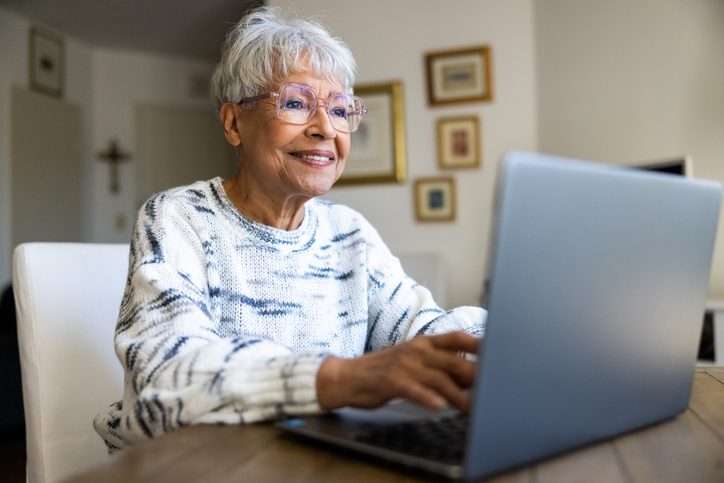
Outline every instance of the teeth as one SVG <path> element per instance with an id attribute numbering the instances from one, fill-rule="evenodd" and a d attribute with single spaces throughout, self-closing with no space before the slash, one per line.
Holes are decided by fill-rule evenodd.
<path id="1" fill-rule="evenodd" d="M 328 161 L 332 158 L 317 156 L 306 155 L 296 154 L 295 152 L 294 156 L 304 159 L 308 159 L 318 161 Z"/>

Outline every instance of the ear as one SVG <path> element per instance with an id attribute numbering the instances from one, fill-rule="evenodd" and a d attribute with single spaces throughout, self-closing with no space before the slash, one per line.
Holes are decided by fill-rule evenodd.
<path id="1" fill-rule="evenodd" d="M 237 105 L 232 103 L 224 103 L 220 110 L 220 116 L 224 129 L 225 137 L 230 144 L 234 146 L 238 146 L 241 144 L 241 140 L 237 125 L 238 116 L 237 115 Z"/>

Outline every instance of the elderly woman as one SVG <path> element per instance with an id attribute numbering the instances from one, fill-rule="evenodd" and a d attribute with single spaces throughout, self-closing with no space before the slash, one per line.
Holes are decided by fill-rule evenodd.
<path id="1" fill-rule="evenodd" d="M 130 253 L 129 274 L 115 334 L 116 351 L 125 371 L 124 398 L 96 418 L 95 427 L 111 451 L 186 425 L 206 423 L 239 424 L 310 413 L 347 406 L 371 408 L 402 396 L 432 409 L 450 403 L 465 412 L 470 403 L 464 389 L 473 382 L 474 364 L 459 355 L 461 351 L 474 353 L 486 314 L 481 308 L 463 307 L 446 313 L 435 304 L 429 291 L 407 277 L 374 228 L 358 213 L 344 206 L 315 198 L 326 193 L 342 173 L 350 147 L 350 133 L 357 129 L 365 111 L 361 99 L 352 95 L 355 65 L 349 48 L 312 20 L 286 19 L 277 9 L 262 8 L 245 17 L 230 33 L 213 79 L 212 96 L 220 112 L 226 139 L 236 150 L 239 165 L 231 180 L 218 178 L 163 192 L 150 198 L 139 212 Z"/>

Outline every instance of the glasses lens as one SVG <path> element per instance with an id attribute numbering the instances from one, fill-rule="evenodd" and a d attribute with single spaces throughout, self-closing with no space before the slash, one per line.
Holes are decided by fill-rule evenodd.
<path id="1" fill-rule="evenodd" d="M 278 101 L 278 109 L 280 117 L 285 121 L 294 124 L 305 124 L 311 116 L 316 106 L 316 96 L 311 90 L 303 86 L 297 85 L 285 85 L 281 92 Z"/>
<path id="2" fill-rule="evenodd" d="M 338 94 L 329 99 L 328 111 L 330 119 L 335 129 L 345 132 L 354 132 L 357 128 L 361 120 L 363 107 L 361 99 L 355 96 L 344 94 Z"/>
<path id="3" fill-rule="evenodd" d="M 328 104 L 328 111 L 330 120 L 335 129 L 340 130 L 345 132 L 349 132 L 349 119 L 348 113 L 353 110 L 349 104 L 349 101 L 346 95 L 342 94 L 338 94 L 331 97 Z"/>
<path id="4" fill-rule="evenodd" d="M 295 84 L 287 84 L 281 89 L 278 101 L 278 110 L 280 118 L 288 123 L 301 125 L 307 123 L 316 111 L 318 101 L 314 92 L 308 87 Z M 331 124 L 336 130 L 344 132 L 353 132 L 358 128 L 364 109 L 361 98 L 346 94 L 334 94 L 327 102 L 327 110 Z"/>

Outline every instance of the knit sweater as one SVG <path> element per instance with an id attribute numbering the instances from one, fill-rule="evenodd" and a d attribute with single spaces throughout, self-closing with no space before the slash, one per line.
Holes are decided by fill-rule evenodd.
<path id="1" fill-rule="evenodd" d="M 486 311 L 475 307 L 462 307 L 446 313 L 435 304 L 429 291 L 405 275 L 399 262 L 381 240 L 375 229 L 358 213 L 343 205 L 314 199 L 306 203 L 303 222 L 296 230 L 286 231 L 253 222 L 241 214 L 227 197 L 220 178 L 159 193 L 143 204 L 135 224 L 130 253 L 128 277 L 115 333 L 115 350 L 125 370 L 124 397 L 95 418 L 94 427 L 112 451 L 184 426 L 203 423 L 237 424 L 319 412 L 315 382 L 318 368 L 327 355 L 350 358 L 408 340 L 416 335 L 463 330 L 475 334 L 483 333 Z"/>

